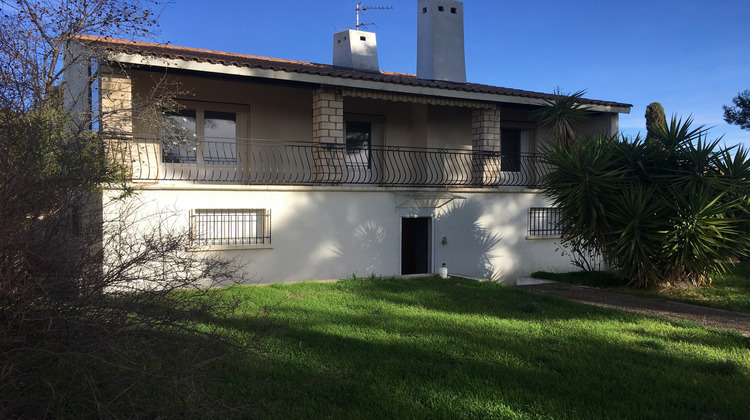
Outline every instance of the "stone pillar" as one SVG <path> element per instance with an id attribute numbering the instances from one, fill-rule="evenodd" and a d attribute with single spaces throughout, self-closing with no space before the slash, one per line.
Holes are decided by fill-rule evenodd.
<path id="1" fill-rule="evenodd" d="M 126 74 L 111 72 L 102 72 L 100 79 L 100 107 L 102 131 L 108 135 L 116 137 L 132 135 L 132 85 L 131 80 Z"/>
<path id="2" fill-rule="evenodd" d="M 341 182 L 343 172 L 345 146 L 344 133 L 343 102 L 343 96 L 341 92 L 333 88 L 327 87 L 322 87 L 313 93 L 313 142 L 315 147 L 313 153 L 315 182 L 336 183 Z"/>
<path id="3" fill-rule="evenodd" d="M 496 185 L 499 181 L 499 170 L 500 158 L 499 158 L 501 134 L 500 121 L 500 110 L 494 107 L 490 109 L 474 109 L 472 115 L 472 149 L 473 153 L 472 170 L 473 183 L 479 185 Z"/>
<path id="4" fill-rule="evenodd" d="M 132 81 L 128 74 L 122 71 L 103 69 L 100 76 L 100 123 L 108 148 L 111 152 L 114 159 L 126 168 L 133 180 L 153 180 L 158 178 L 159 163 L 161 162 L 161 141 L 157 138 L 133 138 L 133 109 L 134 105 Z"/>

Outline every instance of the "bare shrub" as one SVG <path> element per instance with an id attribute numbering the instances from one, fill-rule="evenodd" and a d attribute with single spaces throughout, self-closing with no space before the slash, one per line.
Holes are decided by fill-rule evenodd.
<path id="1" fill-rule="evenodd" d="M 106 220 L 101 220 L 102 209 L 90 205 L 79 210 L 77 216 L 66 215 L 45 217 L 31 230 L 19 229 L 3 243 L 3 256 L 13 254 L 16 258 L 4 258 L 0 265 L 2 286 L 0 297 L 3 323 L 0 327 L 0 413 L 12 417 L 80 416 L 129 417 L 156 416 L 203 411 L 212 397 L 204 393 L 210 383 L 210 364 L 223 358 L 244 354 L 263 355 L 262 337 L 274 326 L 261 318 L 250 324 L 262 327 L 237 330 L 225 328 L 212 319 L 257 316 L 243 312 L 248 308 L 247 294 L 218 286 L 231 286 L 242 280 L 232 262 L 202 253 L 190 252 L 187 231 L 173 227 L 178 214 L 163 212 L 145 221 L 135 205 L 115 203 L 118 209 Z"/>
<path id="2" fill-rule="evenodd" d="M 97 52 L 82 48 L 75 42 L 76 34 L 149 38 L 156 21 L 158 2 L 135 0 L 0 0 L 0 417 L 44 418 L 119 417 L 127 418 L 202 415 L 214 417 L 222 405 L 210 395 L 211 362 L 233 355 L 263 355 L 262 336 L 269 328 L 264 320 L 242 313 L 248 302 L 246 290 L 212 288 L 240 281 L 232 263 L 204 253 L 188 252 L 187 232 L 171 223 L 175 216 L 164 212 L 146 229 L 136 229 L 137 208 L 117 204 L 122 212 L 110 213 L 102 191 L 122 186 L 123 197 L 136 193 L 128 181 L 128 172 L 104 152 L 106 143 L 95 129 L 122 118 L 158 118 L 159 111 L 171 103 L 170 85 L 155 91 L 152 98 L 139 98 L 140 109 L 107 110 L 121 115 L 101 115 L 90 109 L 87 95 L 71 96 L 74 91 L 86 92 L 98 76 L 89 69 L 100 70 Z M 225 328 L 220 320 L 240 316 L 253 326 L 237 330 Z M 114 138 L 126 138 L 128 133 L 106 133 Z"/>

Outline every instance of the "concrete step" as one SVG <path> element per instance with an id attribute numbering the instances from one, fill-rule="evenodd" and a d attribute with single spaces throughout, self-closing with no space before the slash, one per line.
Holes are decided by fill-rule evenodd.
<path id="1" fill-rule="evenodd" d="M 558 283 L 558 282 L 551 280 L 542 279 L 538 279 L 528 276 L 522 276 L 517 278 L 516 286 L 531 285 L 541 284 L 554 283 Z"/>

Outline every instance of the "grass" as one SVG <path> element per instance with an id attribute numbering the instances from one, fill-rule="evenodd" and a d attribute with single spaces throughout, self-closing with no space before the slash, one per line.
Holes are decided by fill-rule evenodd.
<path id="1" fill-rule="evenodd" d="M 535 277 L 595 287 L 616 287 L 618 291 L 644 296 L 666 299 L 730 310 L 750 313 L 750 262 L 736 264 L 727 274 L 716 276 L 710 286 L 698 288 L 680 288 L 640 290 L 628 288 L 623 282 L 617 279 L 610 273 L 605 272 L 593 273 L 576 272 L 570 273 L 556 273 L 538 272 L 531 274 Z"/>
<path id="2" fill-rule="evenodd" d="M 229 359 L 214 367 L 211 389 L 228 407 L 241 407 L 240 411 L 227 411 L 227 416 L 273 418 L 502 418 L 515 419 L 644 418 L 677 419 L 692 418 L 737 419 L 750 417 L 750 340 L 734 332 L 709 330 L 689 322 L 670 322 L 618 311 L 581 305 L 493 284 L 433 277 L 414 279 L 352 279 L 331 283 L 274 284 L 266 287 L 245 287 L 234 290 L 252 297 L 248 317 L 218 317 L 212 321 L 229 329 L 256 329 L 261 319 L 253 314 L 266 313 L 274 323 L 285 326 L 283 333 L 266 338 L 270 353 L 264 358 Z"/>

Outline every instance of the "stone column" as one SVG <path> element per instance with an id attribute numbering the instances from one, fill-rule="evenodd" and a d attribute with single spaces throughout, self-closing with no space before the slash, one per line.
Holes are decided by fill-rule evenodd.
<path id="1" fill-rule="evenodd" d="M 314 92 L 312 108 L 313 116 L 313 142 L 315 147 L 313 153 L 315 182 L 334 183 L 341 182 L 343 172 L 345 145 L 344 135 L 343 98 L 342 93 L 334 88 L 324 86 Z"/>
<path id="2" fill-rule="evenodd" d="M 102 131 L 108 135 L 116 137 L 132 135 L 132 130 L 133 126 L 132 119 L 132 85 L 130 77 L 124 73 L 103 71 L 100 77 L 100 106 Z"/>
<path id="3" fill-rule="evenodd" d="M 159 166 L 162 154 L 161 143 L 158 137 L 159 133 L 147 138 L 133 138 L 133 114 L 134 102 L 132 80 L 124 71 L 115 69 L 102 69 L 100 77 L 100 122 L 102 130 L 106 138 L 107 145 L 114 158 L 128 170 L 133 180 L 153 180 L 158 179 Z"/>
<path id="4" fill-rule="evenodd" d="M 488 109 L 474 109 L 472 113 L 472 149 L 473 153 L 472 166 L 472 175 L 473 183 L 477 185 L 496 185 L 499 181 L 499 172 L 500 158 L 499 158 L 501 134 L 500 121 L 500 110 L 495 107 Z"/>

